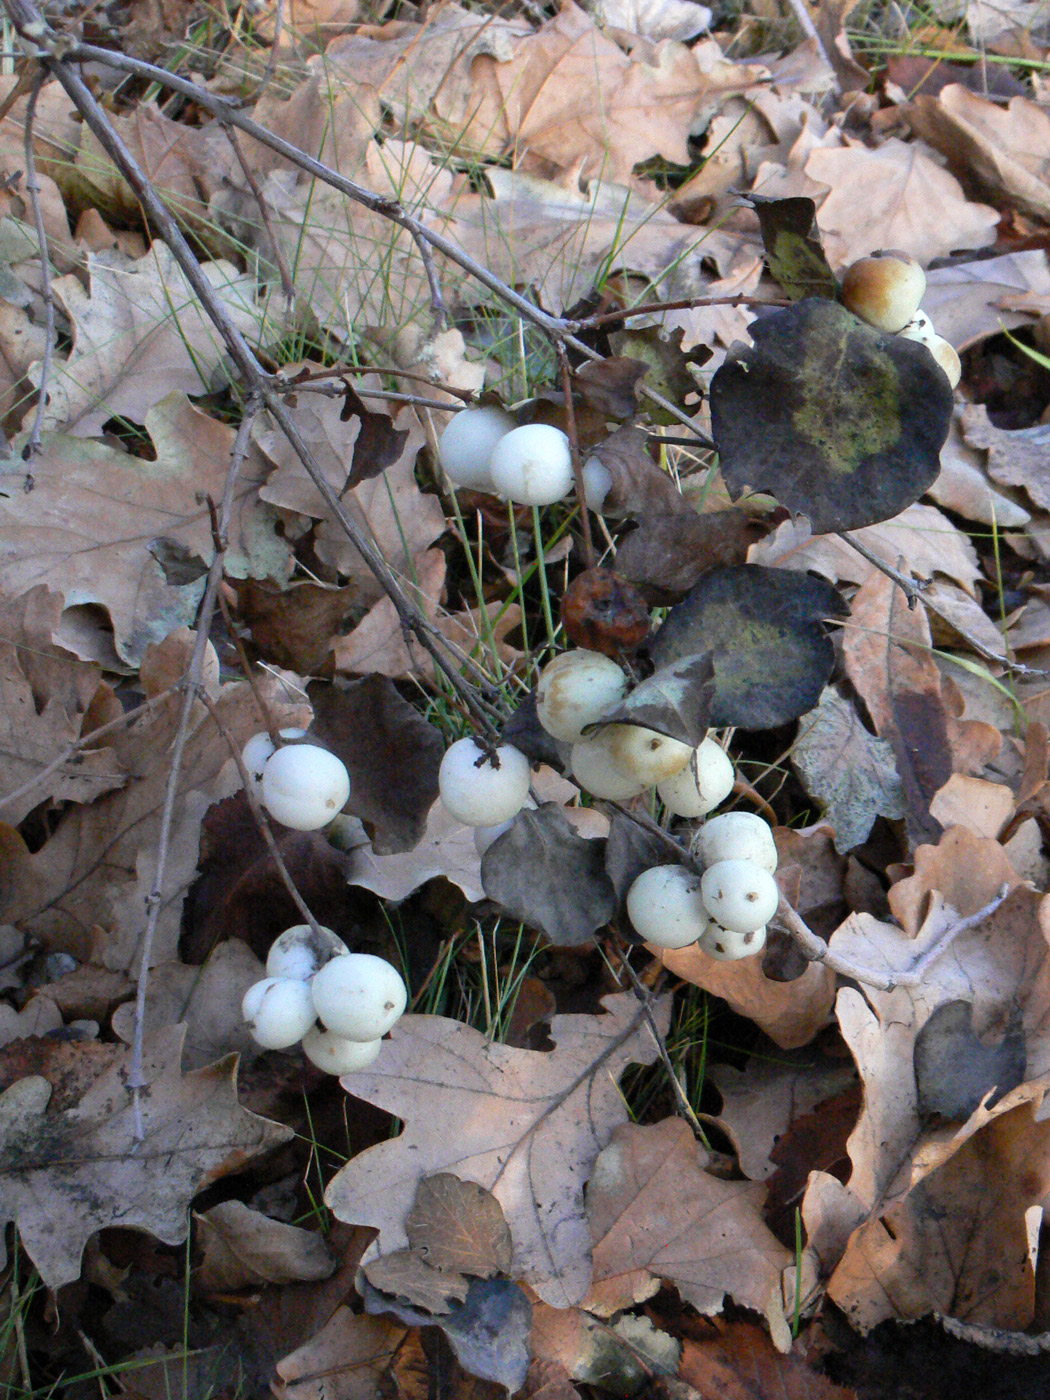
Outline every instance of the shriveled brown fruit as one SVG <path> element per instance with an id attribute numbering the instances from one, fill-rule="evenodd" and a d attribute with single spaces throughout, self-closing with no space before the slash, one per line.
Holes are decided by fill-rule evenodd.
<path id="1" fill-rule="evenodd" d="M 638 589 L 610 569 L 594 568 L 579 575 L 567 588 L 562 600 L 562 621 L 568 637 L 573 644 L 614 658 L 637 650 L 647 640 L 651 625 L 647 603 Z"/>

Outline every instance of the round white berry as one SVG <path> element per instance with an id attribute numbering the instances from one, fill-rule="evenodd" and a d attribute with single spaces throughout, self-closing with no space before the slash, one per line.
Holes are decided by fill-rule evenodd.
<path id="1" fill-rule="evenodd" d="M 735 961 L 762 952 L 766 943 L 766 927 L 744 932 L 726 929 L 716 922 L 712 921 L 699 941 L 699 947 L 712 958 L 719 961 Z"/>
<path id="2" fill-rule="evenodd" d="M 626 903 L 628 915 L 637 933 L 649 943 L 666 948 L 677 949 L 695 943 L 703 934 L 709 922 L 700 894 L 700 878 L 682 866 L 667 865 L 648 869 L 636 878 L 628 892 Z"/>
<path id="3" fill-rule="evenodd" d="M 267 731 L 262 731 L 252 736 L 245 744 L 241 756 L 256 794 L 260 790 L 262 774 L 268 761 L 276 750 L 276 746 Z M 288 728 L 280 731 L 281 738 L 289 741 L 298 740 L 305 737 L 306 731 L 301 729 Z"/>
<path id="4" fill-rule="evenodd" d="M 302 1045 L 307 1058 L 317 1067 L 330 1074 L 341 1075 L 365 1068 L 376 1059 L 381 1050 L 382 1040 L 378 1038 L 372 1041 L 354 1041 L 315 1026 L 303 1038 Z"/>
<path id="5" fill-rule="evenodd" d="M 530 771 L 528 759 L 520 751 L 509 745 L 501 745 L 490 754 L 470 737 L 454 742 L 444 755 L 439 768 L 439 792 L 445 806 L 455 819 L 469 826 L 493 826 L 512 817 L 520 810 L 529 795 Z"/>
<path id="6" fill-rule="evenodd" d="M 573 776 L 583 789 L 594 797 L 616 801 L 622 801 L 636 796 L 646 789 L 647 784 L 624 772 L 612 759 L 605 736 L 606 730 L 592 737 L 574 743 L 570 752 L 570 766 Z"/>
<path id="7" fill-rule="evenodd" d="M 499 441 L 516 427 L 515 419 L 503 409 L 493 406 L 459 411 L 444 429 L 438 441 L 438 451 L 442 467 L 449 478 L 456 485 L 480 491 L 492 491 L 492 482 L 489 468 L 493 451 Z"/>
<path id="8" fill-rule="evenodd" d="M 316 745 L 294 744 L 280 749 L 271 756 L 263 771 L 260 798 L 270 814 L 281 824 L 297 830 L 317 830 L 328 824 L 340 811 L 349 797 L 350 781 L 346 767 L 339 758 Z"/>
<path id="9" fill-rule="evenodd" d="M 384 959 L 369 954 L 351 953 L 331 960 L 316 974 L 310 985 L 317 1016 L 325 1028 L 335 1035 L 356 1041 L 374 1041 L 386 1034 L 401 1016 L 407 1004 L 407 989 L 396 969 Z"/>
<path id="10" fill-rule="evenodd" d="M 778 853 L 771 828 L 763 818 L 752 813 L 735 810 L 710 819 L 701 827 L 695 842 L 695 851 L 705 868 L 730 859 L 748 860 L 772 873 L 777 869 Z"/>
<path id="11" fill-rule="evenodd" d="M 561 653 L 545 666 L 539 678 L 536 694 L 537 716 L 542 727 L 555 738 L 570 743 L 580 741 L 584 729 L 618 705 L 626 693 L 628 679 L 614 660 L 600 653 L 584 649 L 574 649 Z"/>
<path id="12" fill-rule="evenodd" d="M 521 504 L 538 506 L 552 503 L 565 497 L 573 487 L 573 470 L 569 441 L 565 433 L 555 427 L 543 424 L 533 424 L 515 429 L 499 439 L 492 454 L 490 465 L 491 480 L 496 491 L 508 500 Z"/>
<path id="13" fill-rule="evenodd" d="M 345 955 L 350 951 L 346 944 L 330 929 L 320 926 L 318 934 L 307 924 L 298 924 L 284 931 L 272 944 L 267 957 L 266 972 L 271 977 L 308 980 L 333 957 Z"/>
<path id="14" fill-rule="evenodd" d="M 613 479 L 610 471 L 597 456 L 590 456 L 585 462 L 582 469 L 585 502 L 588 508 L 596 513 L 600 513 L 611 488 Z"/>
<path id="15" fill-rule="evenodd" d="M 735 780 L 735 772 L 732 762 L 722 748 L 713 739 L 704 739 L 681 771 L 657 783 L 657 791 L 665 806 L 675 815 L 688 818 L 694 818 L 705 815 L 719 805 L 732 792 Z"/>
<path id="16" fill-rule="evenodd" d="M 779 891 L 773 874 L 748 860 L 731 859 L 718 862 L 705 870 L 701 879 L 701 894 L 704 905 L 710 917 L 727 929 L 742 933 L 756 930 L 764 926 L 775 913 L 779 903 Z"/>
<path id="17" fill-rule="evenodd" d="M 899 333 L 901 337 L 913 340 L 927 345 L 938 336 L 930 316 L 919 309 L 915 315 L 903 328 Z"/>
<path id="18" fill-rule="evenodd" d="M 244 995 L 242 1002 L 242 1015 L 253 1038 L 266 1049 L 285 1049 L 297 1043 L 315 1023 L 316 1015 L 309 983 L 301 980 L 270 976 L 252 985 Z"/>
<path id="19" fill-rule="evenodd" d="M 608 725 L 605 730 L 605 742 L 613 762 L 626 773 L 634 777 L 647 787 L 680 772 L 688 763 L 693 751 L 689 745 L 652 729 L 625 723 Z"/>

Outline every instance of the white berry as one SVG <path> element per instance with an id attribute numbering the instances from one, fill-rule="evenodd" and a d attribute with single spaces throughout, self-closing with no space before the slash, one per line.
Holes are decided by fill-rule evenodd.
<path id="1" fill-rule="evenodd" d="M 332 959 L 318 972 L 310 985 L 317 1016 L 327 1030 L 346 1039 L 364 1042 L 380 1039 L 400 1018 L 407 1004 L 407 989 L 396 969 L 384 959 L 369 954 L 352 953 Z"/>
<path id="2" fill-rule="evenodd" d="M 533 424 L 515 429 L 499 439 L 490 459 L 490 473 L 493 486 L 500 495 L 516 503 L 538 506 L 552 503 L 565 497 L 573 487 L 573 469 L 568 437 L 560 429 L 544 424 Z"/>
<path id="3" fill-rule="evenodd" d="M 846 308 L 866 323 L 883 332 L 892 333 L 900 332 L 915 316 L 926 288 L 926 276 L 920 264 L 908 254 L 891 250 L 881 250 L 855 262 L 845 272 L 841 292 L 841 299 Z"/>
<path id="4" fill-rule="evenodd" d="M 266 1049 L 285 1049 L 297 1043 L 315 1023 L 316 1015 L 309 983 L 301 980 L 270 976 L 252 985 L 244 995 L 242 1002 L 242 1015 L 253 1038 Z"/>
<path id="5" fill-rule="evenodd" d="M 267 731 L 262 731 L 249 738 L 242 750 L 241 758 L 253 787 L 257 794 L 260 790 L 262 774 L 268 761 L 276 750 L 276 746 Z M 290 741 L 304 738 L 307 731 L 300 729 L 288 728 L 280 731 L 281 738 Z"/>
<path id="6" fill-rule="evenodd" d="M 752 813 L 735 811 L 709 819 L 701 828 L 695 843 L 696 852 L 705 868 L 726 860 L 737 859 L 750 861 L 771 873 L 777 869 L 778 854 L 771 828 L 764 819 Z"/>
<path id="7" fill-rule="evenodd" d="M 570 743 L 580 740 L 585 728 L 616 707 L 626 694 L 627 678 L 615 661 L 600 653 L 584 649 L 575 649 L 561 653 L 545 666 L 539 678 L 536 695 L 537 716 L 542 727 L 555 738 Z"/>
<path id="8" fill-rule="evenodd" d="M 705 870 L 701 879 L 701 896 L 708 915 L 727 929 L 743 933 L 755 931 L 765 925 L 775 913 L 779 904 L 779 891 L 773 874 L 748 860 L 731 859 L 718 862 Z"/>
<path id="9" fill-rule="evenodd" d="M 761 952 L 766 945 L 766 926 L 745 933 L 727 929 L 716 922 L 712 921 L 699 941 L 699 947 L 712 958 L 719 961 L 735 961 Z"/>
<path id="10" fill-rule="evenodd" d="M 520 751 L 509 745 L 500 745 L 491 755 L 470 737 L 454 742 L 445 753 L 439 769 L 439 792 L 445 806 L 455 819 L 469 826 L 493 826 L 512 817 L 522 808 L 529 794 L 530 770 L 528 759 Z"/>
<path id="11" fill-rule="evenodd" d="M 709 921 L 700 896 L 700 878 L 682 866 L 666 865 L 646 870 L 633 882 L 627 896 L 626 905 L 629 918 L 637 933 L 648 942 L 661 947 L 675 949 L 687 946 L 701 938 Z"/>
<path id="12" fill-rule="evenodd" d="M 476 490 L 492 491 L 492 481 L 489 468 L 493 451 L 500 440 L 516 427 L 515 419 L 504 410 L 494 406 L 459 411 L 444 429 L 438 441 L 438 451 L 443 469 L 454 484 Z"/>
<path id="13" fill-rule="evenodd" d="M 346 767 L 339 758 L 316 745 L 296 744 L 281 748 L 273 754 L 264 768 L 261 785 L 262 802 L 272 816 L 283 825 L 299 830 L 317 830 L 328 824 L 341 810 L 350 795 L 350 780 Z"/>
<path id="14" fill-rule="evenodd" d="M 903 328 L 898 334 L 903 338 L 909 339 L 927 345 L 938 336 L 932 321 L 925 312 L 918 310 L 915 315 Z"/>
<path id="15" fill-rule="evenodd" d="M 605 729 L 605 740 L 612 760 L 620 768 L 646 786 L 650 786 L 680 772 L 688 763 L 693 751 L 689 745 L 651 729 L 636 725 L 623 723 L 610 725 Z"/>
<path id="16" fill-rule="evenodd" d="M 347 954 L 350 948 L 331 930 L 319 925 L 319 935 L 307 924 L 298 924 L 284 931 L 271 946 L 266 963 L 266 974 L 271 977 L 299 979 L 308 981 L 326 963 L 333 957 Z"/>
<path id="17" fill-rule="evenodd" d="M 590 510 L 600 514 L 612 485 L 612 474 L 598 456 L 591 456 L 585 461 L 582 470 L 585 503 Z"/>
<path id="18" fill-rule="evenodd" d="M 926 345 L 930 352 L 939 366 L 948 378 L 950 385 L 953 389 L 957 386 L 961 378 L 962 370 L 961 360 L 954 346 L 942 336 L 937 335 Z"/>
<path id="19" fill-rule="evenodd" d="M 376 1059 L 381 1050 L 382 1040 L 378 1038 L 372 1041 L 358 1041 L 350 1040 L 315 1026 L 303 1038 L 302 1046 L 307 1058 L 317 1067 L 330 1074 L 341 1075 L 365 1068 Z"/>
<path id="20" fill-rule="evenodd" d="M 622 801 L 636 796 L 646 789 L 647 784 L 624 772 L 612 759 L 605 736 L 606 730 L 592 737 L 580 740 L 572 746 L 569 763 L 573 776 L 583 789 L 594 797 L 616 801 Z"/>
<path id="21" fill-rule="evenodd" d="M 732 762 L 722 748 L 713 739 L 706 739 L 696 748 L 688 763 L 677 773 L 657 783 L 657 791 L 665 806 L 675 815 L 688 818 L 703 816 L 718 806 L 732 792 L 735 780 L 735 772 Z"/>

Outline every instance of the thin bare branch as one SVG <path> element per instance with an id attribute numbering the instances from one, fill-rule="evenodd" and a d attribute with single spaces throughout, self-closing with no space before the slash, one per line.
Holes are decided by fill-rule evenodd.
<path id="1" fill-rule="evenodd" d="M 290 319 L 295 306 L 296 296 L 293 278 L 283 249 L 273 227 L 266 201 L 255 174 L 245 156 L 235 128 L 230 123 L 223 123 L 223 130 L 258 206 L 260 217 L 278 268 L 286 304 L 285 319 Z"/>
<path id="2" fill-rule="evenodd" d="M 589 570 L 595 569 L 596 559 L 579 449 L 579 443 L 573 399 L 571 371 L 564 343 L 559 341 L 556 346 L 562 381 L 567 431 L 569 441 L 576 495 L 581 521 L 585 567 Z"/>
<path id="3" fill-rule="evenodd" d="M 32 458 L 40 452 L 43 420 L 46 407 L 55 341 L 55 313 L 48 244 L 43 220 L 34 146 L 34 126 L 37 103 L 44 79 L 44 73 L 40 70 L 28 97 L 24 134 L 24 142 L 26 165 L 26 189 L 29 196 L 40 256 L 41 293 L 45 308 L 45 342 L 41 364 L 38 397 L 32 424 L 22 454 L 27 464 L 24 486 L 25 491 L 32 490 L 34 482 L 31 464 Z"/>

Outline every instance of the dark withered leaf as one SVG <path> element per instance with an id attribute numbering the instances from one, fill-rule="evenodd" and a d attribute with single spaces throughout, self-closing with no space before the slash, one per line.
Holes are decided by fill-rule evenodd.
<path id="1" fill-rule="evenodd" d="M 715 687 L 715 676 L 712 655 L 706 651 L 676 657 L 634 688 L 618 709 L 603 717 L 599 728 L 614 723 L 628 723 L 650 729 L 695 747 L 701 743 L 712 723 L 711 713 Z"/>
<path id="2" fill-rule="evenodd" d="M 445 746 L 440 734 L 398 691 L 390 679 L 377 673 L 347 687 L 324 684 L 310 685 L 309 691 L 315 714 L 313 734 L 345 763 L 351 779 L 348 809 L 374 828 L 373 846 L 379 855 L 411 850 L 423 837 L 430 808 L 438 794 L 438 770 Z"/>
<path id="3" fill-rule="evenodd" d="M 390 1313 L 409 1326 L 439 1325 L 445 1334 L 461 1366 L 472 1375 L 503 1385 L 509 1394 L 515 1394 L 524 1385 L 530 1362 L 528 1340 L 532 1325 L 532 1304 L 518 1285 L 504 1279 L 472 1280 L 465 1302 L 453 1306 L 446 1315 L 434 1316 L 385 1297 L 366 1282 L 364 1286 L 365 1311 L 373 1314 Z"/>
<path id="4" fill-rule="evenodd" d="M 673 479 L 655 463 L 648 449 L 649 436 L 634 425 L 627 425 L 617 430 L 592 449 L 589 456 L 597 458 L 611 475 L 611 485 L 600 510 L 603 515 L 613 518 L 631 517 L 640 518 L 654 512 L 692 515 L 692 507 L 684 500 Z"/>
<path id="5" fill-rule="evenodd" d="M 160 536 L 150 541 L 148 551 L 163 572 L 166 583 L 174 588 L 195 584 L 209 572 L 209 564 L 178 540 Z"/>
<path id="6" fill-rule="evenodd" d="M 990 1107 L 1024 1080 L 1027 1061 L 1020 1006 L 1015 1006 L 1001 1041 L 985 1044 L 975 1033 L 972 1026 L 972 1005 L 964 1000 L 954 1000 L 937 1007 L 917 1034 L 914 1047 L 914 1064 L 920 1114 L 961 1122 L 970 1117 L 993 1087 L 996 1092 L 989 1102 Z"/>
<path id="7" fill-rule="evenodd" d="M 390 415 L 368 409 L 348 379 L 344 381 L 344 402 L 340 417 L 345 422 L 355 415 L 359 418 L 361 427 L 354 443 L 348 476 L 340 494 L 344 494 L 365 481 L 378 476 L 400 457 L 408 437 L 408 430 L 395 430 Z"/>
<path id="8" fill-rule="evenodd" d="M 708 569 L 744 563 L 749 547 L 760 534 L 761 526 L 743 508 L 732 508 L 701 515 L 692 511 L 644 515 L 638 526 L 619 543 L 616 561 L 618 571 L 626 578 L 645 590 L 653 602 L 662 605 L 678 601 Z"/>
<path id="9" fill-rule="evenodd" d="M 949 427 L 954 397 L 947 379 L 925 348 L 913 341 L 873 330 L 839 305 L 824 298 L 812 298 L 755 322 L 749 330 L 755 345 L 735 344 L 711 382 L 712 427 L 726 484 L 734 500 L 746 491 L 768 492 L 791 511 L 808 516 L 815 534 L 852 529 L 892 518 L 921 497 L 939 473 L 939 454 Z"/>
<path id="10" fill-rule="evenodd" d="M 675 857 L 668 842 L 629 817 L 617 812 L 612 816 L 605 854 L 606 870 L 615 890 L 621 907 L 633 882 L 644 870 L 665 864 L 675 863 Z"/>
<path id="11" fill-rule="evenodd" d="M 683 352 L 684 328 L 678 327 L 667 336 L 662 336 L 657 326 L 617 330 L 609 335 L 609 343 L 615 353 L 643 361 L 650 367 L 646 385 L 675 404 L 683 405 L 690 394 L 699 397 L 700 389 L 696 379 L 690 371 L 692 367 L 700 368 L 712 356 L 710 348 L 701 344 Z M 657 405 L 648 403 L 647 412 L 654 423 L 667 425 L 678 421 Z"/>
<path id="12" fill-rule="evenodd" d="M 317 675 L 326 664 L 335 637 L 347 626 L 359 601 L 358 590 L 352 587 L 342 588 L 305 581 L 282 588 L 271 580 L 257 580 L 249 578 L 238 586 L 238 604 L 240 616 L 250 629 L 252 641 L 266 660 L 302 675 Z"/>
<path id="13" fill-rule="evenodd" d="M 597 362 L 588 362 L 575 371 L 574 377 L 576 388 L 590 407 L 612 419 L 624 419 L 634 416 L 638 411 L 637 384 L 647 373 L 648 365 L 641 360 L 613 356 Z"/>
<path id="14" fill-rule="evenodd" d="M 608 922 L 617 908 L 616 894 L 604 866 L 604 840 L 581 838 L 555 803 L 544 804 L 534 811 L 522 810 L 511 827 L 487 849 L 481 863 L 482 885 L 488 897 L 503 907 L 511 916 L 543 931 L 554 945 L 578 946 L 589 942 L 594 932 Z"/>
<path id="15" fill-rule="evenodd" d="M 752 194 L 747 197 L 758 215 L 769 272 L 792 301 L 808 297 L 837 298 L 838 283 L 824 254 L 816 224 L 816 204 L 808 197 L 773 198 Z"/>
<path id="16" fill-rule="evenodd" d="M 540 724 L 536 707 L 536 693 L 533 689 L 521 701 L 507 719 L 500 733 L 500 741 L 511 745 L 526 755 L 533 764 L 544 763 L 557 768 L 562 763 L 562 755 L 557 742 Z"/>
<path id="17" fill-rule="evenodd" d="M 792 571 L 746 565 L 710 571 L 668 615 L 652 645 L 652 658 L 661 669 L 700 652 L 710 652 L 714 669 L 714 689 L 708 722 L 714 726 L 735 725 L 748 729 L 770 728 L 786 723 L 813 708 L 834 668 L 834 649 L 823 620 L 845 615 L 848 610 L 838 591 L 823 580 Z"/>

